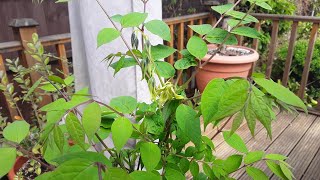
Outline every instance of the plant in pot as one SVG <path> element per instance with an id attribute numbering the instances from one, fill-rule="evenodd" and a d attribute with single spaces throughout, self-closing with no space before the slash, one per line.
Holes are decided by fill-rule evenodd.
<path id="1" fill-rule="evenodd" d="M 240 1 L 237 1 L 236 4 L 228 4 L 220 6 L 212 6 L 212 10 L 220 14 L 220 22 L 223 18 L 228 17 L 227 23 L 230 29 L 231 30 L 225 30 L 221 28 L 215 27 L 212 29 L 211 25 L 207 24 L 199 25 L 194 25 L 188 26 L 193 30 L 199 34 L 203 39 L 212 44 L 207 45 L 209 50 L 203 58 L 203 54 L 199 54 L 198 58 L 202 59 L 202 63 L 206 65 L 204 66 L 200 63 L 196 77 L 198 89 L 202 92 L 207 84 L 214 78 L 218 78 L 241 77 L 245 78 L 249 76 L 249 73 L 253 65 L 253 63 L 259 59 L 259 54 L 251 48 L 239 46 L 235 46 L 238 42 L 235 35 L 239 35 L 254 38 L 260 38 L 260 33 L 256 31 L 256 30 L 245 25 L 259 22 L 256 18 L 250 15 L 233 10 Z M 269 10 L 271 7 L 263 1 L 248 0 L 249 2 L 254 3 Z M 254 6 L 251 6 L 250 12 Z"/>
<path id="2" fill-rule="evenodd" d="M 147 81 L 152 98 L 152 103 L 138 102 L 134 97 L 122 96 L 114 98 L 107 104 L 89 97 L 87 88 L 71 94 L 63 92 L 66 82 L 54 76 L 43 75 L 43 79 L 53 87 L 52 91 L 60 93 L 59 98 L 39 110 L 47 115 L 45 125 L 41 127 L 40 138 L 37 142 L 40 148 L 40 153 L 44 160 L 37 159 L 48 167 L 49 171 L 35 178 L 39 180 L 48 179 L 52 180 L 69 179 L 124 179 L 128 180 L 161 179 L 171 180 L 184 179 L 191 176 L 195 179 L 232 179 L 232 173 L 245 170 L 248 175 L 254 179 L 268 179 L 267 175 L 261 170 L 254 166 L 257 162 L 265 162 L 271 171 L 283 179 L 293 179 L 290 167 L 285 161 L 287 157 L 277 154 L 268 154 L 262 151 L 250 151 L 236 131 L 245 120 L 251 132 L 254 137 L 256 123 L 261 123 L 265 128 L 269 137 L 272 138 L 271 122 L 275 119 L 274 106 L 281 107 L 285 109 L 306 108 L 302 101 L 287 89 L 271 80 L 267 80 L 260 76 L 248 79 L 239 77 L 227 80 L 220 78 L 212 80 L 207 86 L 201 95 L 187 98 L 184 91 L 186 86 L 171 82 L 177 69 L 182 71 L 188 67 L 197 65 L 206 54 L 208 50 L 204 40 L 196 35 L 189 40 L 187 49 L 180 52 L 185 57 L 175 63 L 176 69 L 170 64 L 161 60 L 176 52 L 173 48 L 162 45 L 152 45 L 149 41 L 145 30 L 166 40 L 170 40 L 170 31 L 168 26 L 160 20 L 146 21 L 148 14 L 144 12 L 135 12 L 122 15 L 110 16 L 107 10 L 96 0 L 109 20 L 113 22 L 113 26 L 101 30 L 97 36 L 97 45 L 101 46 L 123 36 L 122 29 L 128 28 L 133 29 L 131 44 L 125 38 L 121 38 L 129 50 L 125 52 L 116 52 L 106 57 L 107 63 L 118 73 L 124 68 L 138 66 L 143 74 L 143 80 Z M 13 165 L 17 152 L 21 152 L 36 160 L 32 152 L 22 150 L 20 142 L 25 139 L 30 127 L 23 119 L 17 133 L 17 127 L 9 125 L 4 128 L 10 135 L 2 138 L 3 146 L 0 150 L 0 176 L 4 175 Z M 215 138 L 222 133 L 225 142 L 235 149 L 235 153 L 223 159 L 215 156 Z M 206 128 L 218 128 L 212 136 L 205 135 L 202 125 Z M 73 139 L 75 145 L 70 147 L 67 142 L 69 136 Z M 125 146 L 129 140 L 136 142 L 135 146 Z M 108 137 L 114 145 L 109 145 L 104 141 Z M 226 125 L 232 122 L 232 126 L 229 130 Z M 84 106 L 83 112 L 79 110 L 79 106 Z M 148 1 L 142 0 L 145 7 Z"/>

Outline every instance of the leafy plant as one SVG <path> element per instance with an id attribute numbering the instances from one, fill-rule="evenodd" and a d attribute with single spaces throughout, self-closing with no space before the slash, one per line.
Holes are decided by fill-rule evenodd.
<path id="1" fill-rule="evenodd" d="M 128 52 L 118 52 L 108 55 L 105 59 L 106 63 L 114 69 L 117 75 L 124 67 L 137 66 L 142 69 L 143 78 L 148 84 L 152 99 L 150 104 L 137 102 L 135 98 L 126 96 L 116 97 L 108 104 L 97 101 L 88 96 L 88 87 L 70 95 L 62 90 L 70 85 L 67 81 L 51 74 L 42 74 L 44 79 L 49 83 L 39 87 L 48 92 L 55 92 L 60 93 L 59 98 L 39 110 L 47 116 L 45 125 L 41 127 L 41 134 L 37 144 L 40 154 L 38 155 L 23 148 L 21 142 L 26 140 L 29 130 L 29 124 L 23 120 L 13 122 L 4 128 L 3 146 L 0 150 L 0 176 L 5 175 L 13 165 L 17 151 L 36 161 L 50 171 L 40 175 L 35 179 L 131 179 L 135 180 L 146 179 L 185 179 L 187 174 L 191 174 L 194 179 L 229 179 L 233 173 L 245 167 L 248 175 L 255 179 L 267 179 L 265 173 L 253 166 L 258 162 L 263 161 L 268 165 L 269 169 L 282 179 L 293 179 L 290 167 L 285 161 L 286 157 L 276 154 L 267 154 L 261 151 L 250 151 L 236 131 L 245 120 L 251 132 L 254 137 L 256 123 L 261 123 L 267 131 L 269 137 L 272 138 L 271 122 L 276 118 L 272 108 L 277 106 L 287 109 L 301 108 L 306 110 L 304 103 L 290 91 L 278 84 L 259 75 L 247 79 L 237 78 L 225 80 L 221 79 L 214 79 L 207 86 L 203 93 L 190 98 L 186 97 L 184 90 L 197 72 L 181 87 L 172 81 L 176 70 L 171 64 L 160 60 L 173 54 L 176 50 L 163 45 L 151 45 L 145 30 L 166 40 L 170 40 L 170 34 L 169 27 L 161 21 L 156 20 L 146 21 L 147 12 L 136 12 L 123 15 L 110 16 L 97 0 L 96 1 L 106 14 L 110 21 L 114 21 L 114 27 L 101 30 L 97 36 L 97 46 L 101 46 L 121 37 L 123 28 L 133 28 L 131 44 L 122 38 L 128 48 Z M 207 25 L 189 26 L 202 36 L 192 36 L 188 42 L 187 49 L 180 52 L 183 56 L 174 67 L 182 71 L 192 66 L 204 67 L 208 61 L 201 63 L 201 59 L 207 54 L 206 41 L 218 44 L 218 48 L 213 54 L 211 58 L 220 52 L 224 44 L 233 44 L 235 34 L 247 35 L 249 37 L 258 37 L 256 30 L 242 27 L 243 22 L 257 22 L 255 18 L 249 14 L 255 5 L 263 7 L 267 6 L 264 0 L 250 0 L 251 4 L 250 10 L 246 13 L 233 10 L 240 0 L 235 3 L 212 8 L 222 15 L 218 23 L 226 16 L 231 16 L 233 28 L 229 31 Z M 222 132 L 225 141 L 238 152 L 224 159 L 214 156 L 214 138 Z M 215 127 L 219 126 L 218 131 L 211 137 L 203 136 L 201 126 L 207 129 L 210 122 Z M 41 62 L 46 57 L 38 44 L 32 52 L 37 61 Z M 114 146 L 109 146 L 102 141 L 111 134 Z M 134 147 L 125 147 L 129 139 L 137 142 Z M 226 124 L 232 121 L 232 127 L 230 131 L 225 129 Z M 78 109 L 80 105 L 85 106 L 83 112 Z M 40 68 L 35 71 L 42 73 L 44 69 Z M 145 8 L 148 0 L 143 0 Z"/>

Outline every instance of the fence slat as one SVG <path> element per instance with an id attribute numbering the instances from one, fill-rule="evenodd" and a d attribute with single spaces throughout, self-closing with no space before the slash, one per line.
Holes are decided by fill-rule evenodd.
<path id="1" fill-rule="evenodd" d="M 16 115 L 17 117 L 18 115 L 18 113 L 16 109 L 11 107 L 4 95 L 3 96 L 3 97 L 6 103 L 9 114 L 9 115 L 11 118 L 11 120 L 14 120 Z M 4 63 L 3 57 L 0 53 L 0 73 L 2 70 L 2 73 L 6 74 L 6 69 Z"/>
<path id="2" fill-rule="evenodd" d="M 253 39 L 253 41 L 252 48 L 257 51 L 259 46 L 259 42 L 258 38 L 257 38 Z M 259 33 L 261 30 L 261 21 L 259 21 L 259 22 L 255 24 L 255 28 Z"/>
<path id="3" fill-rule="evenodd" d="M 314 47 L 316 40 L 318 32 L 319 27 L 319 23 L 314 23 L 312 27 L 308 48 L 307 54 L 304 66 L 303 74 L 302 75 L 302 79 L 300 84 L 300 88 L 298 94 L 298 96 L 302 99 L 304 98 L 305 90 L 308 80 L 308 79 L 310 68 L 312 58 L 314 49 Z"/>
<path id="4" fill-rule="evenodd" d="M 167 44 L 169 45 L 167 46 L 174 47 L 174 38 L 175 40 L 174 33 L 174 25 L 172 24 L 173 25 L 169 25 L 171 37 L 171 39 Z M 167 60 L 172 66 L 174 63 L 174 56 L 173 54 L 169 56 Z"/>
<path id="5" fill-rule="evenodd" d="M 57 44 L 56 47 L 57 55 L 60 59 L 59 58 L 58 63 L 59 69 L 64 73 L 62 74 L 61 75 L 62 78 L 66 78 L 69 75 L 68 60 L 66 57 L 66 52 L 65 45 L 63 44 Z"/>
<path id="6" fill-rule="evenodd" d="M 275 55 L 276 46 L 278 37 L 279 23 L 279 21 L 278 20 L 274 20 L 272 24 L 273 28 L 272 27 L 272 32 L 271 41 L 269 45 L 269 52 L 267 66 L 266 73 L 266 77 L 269 78 L 271 77 L 272 67 Z"/>
<path id="7" fill-rule="evenodd" d="M 294 21 L 292 25 L 292 28 L 289 42 L 288 53 L 286 59 L 285 67 L 282 82 L 283 86 L 287 86 L 289 78 L 291 66 L 293 57 L 294 49 L 296 42 L 298 26 L 299 22 L 298 21 Z"/>

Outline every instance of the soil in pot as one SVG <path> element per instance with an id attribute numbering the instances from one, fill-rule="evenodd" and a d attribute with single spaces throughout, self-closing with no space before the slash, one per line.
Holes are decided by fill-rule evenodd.
<path id="1" fill-rule="evenodd" d="M 247 78 L 253 65 L 253 63 L 259 59 L 259 54 L 254 50 L 250 48 L 239 46 L 228 46 L 225 50 L 217 54 L 210 60 L 208 64 L 201 68 L 196 76 L 197 86 L 201 93 L 210 81 L 215 78 L 225 78 L 223 79 L 234 77 L 240 77 Z M 207 61 L 215 52 L 218 46 L 211 44 L 207 46 L 209 50 L 207 55 L 202 59 L 203 62 Z"/>

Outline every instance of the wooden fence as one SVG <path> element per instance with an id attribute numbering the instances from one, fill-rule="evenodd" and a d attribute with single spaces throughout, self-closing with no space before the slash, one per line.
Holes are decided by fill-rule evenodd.
<path id="1" fill-rule="evenodd" d="M 255 24 L 255 28 L 260 31 L 262 20 L 272 20 L 272 26 L 271 41 L 269 47 L 269 51 L 266 72 L 266 76 L 270 78 L 278 40 L 279 22 L 282 21 L 289 21 L 293 22 L 292 25 L 288 52 L 282 80 L 283 85 L 287 87 L 291 67 L 299 22 L 308 22 L 313 23 L 311 31 L 307 54 L 306 58 L 301 83 L 300 81 L 301 86 L 298 94 L 300 98 L 304 98 L 305 89 L 307 85 L 310 68 L 315 42 L 319 28 L 320 18 L 313 17 L 295 16 L 274 15 L 266 14 L 252 14 L 261 21 Z M 167 45 L 175 48 L 181 50 L 185 48 L 187 41 L 185 41 L 195 33 L 191 29 L 187 27 L 188 25 L 209 23 L 207 24 L 213 24 L 217 21 L 210 13 L 201 13 L 199 14 L 191 15 L 165 19 L 163 20 L 170 26 L 172 39 Z M 0 43 L 0 71 L 6 71 L 3 60 L 3 55 L 10 52 L 18 52 L 19 55 L 23 62 L 29 66 L 32 65 L 30 57 L 23 52 L 27 48 L 24 40 L 30 40 L 32 32 L 36 32 L 35 24 L 32 25 L 24 26 L 14 26 L 13 30 L 20 41 L 15 41 L 3 43 Z M 48 36 L 40 38 L 43 45 L 47 47 L 50 46 L 55 48 L 58 56 L 64 58 L 66 57 L 65 44 L 71 42 L 70 34 L 62 34 L 58 35 Z M 61 61 L 59 64 L 59 68 L 68 75 L 68 65 Z M 177 53 L 166 59 L 169 63 L 174 64 L 174 59 L 181 58 L 179 53 Z M 192 74 L 192 69 L 186 70 L 185 79 L 181 78 L 180 84 Z M 12 117 L 17 114 L 14 109 L 8 107 L 10 116 Z M 258 40 L 253 40 L 252 48 L 257 49 L 259 42 Z M 242 37 L 238 37 L 240 46 L 242 43 Z M 32 82 L 35 82 L 38 77 L 33 77 Z M 1 102 L 4 102 L 5 98 L 1 98 Z"/>

